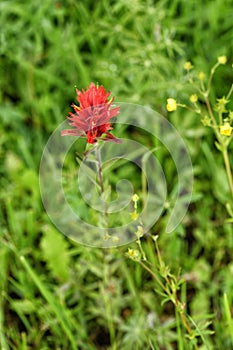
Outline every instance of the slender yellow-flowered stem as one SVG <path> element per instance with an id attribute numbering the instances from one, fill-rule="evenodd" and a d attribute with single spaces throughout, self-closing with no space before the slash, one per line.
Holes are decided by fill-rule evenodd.
<path id="1" fill-rule="evenodd" d="M 224 161 L 224 162 L 227 174 L 230 187 L 232 196 L 233 198 L 233 182 L 232 173 L 230 165 L 228 151 L 227 147 L 223 141 L 223 140 L 218 129 L 218 126 L 213 113 L 212 109 L 210 105 L 209 100 L 207 96 L 205 96 L 205 100 L 206 104 L 209 114 L 214 126 L 214 130 L 217 138 L 219 142 L 222 147 L 223 151 L 222 150 Z"/>

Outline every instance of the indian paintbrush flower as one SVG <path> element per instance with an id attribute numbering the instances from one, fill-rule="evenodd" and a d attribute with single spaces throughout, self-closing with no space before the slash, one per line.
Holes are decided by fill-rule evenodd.
<path id="1" fill-rule="evenodd" d="M 90 83 L 90 86 L 86 90 L 82 89 L 82 91 L 76 89 L 77 97 L 80 106 L 72 105 L 74 112 L 70 112 L 68 117 L 67 117 L 70 121 L 70 125 L 74 127 L 73 129 L 63 130 L 61 133 L 62 136 L 70 135 L 71 136 L 78 136 L 87 138 L 87 143 L 94 144 L 99 140 L 116 142 L 117 143 L 122 142 L 109 132 L 112 128 L 110 122 L 112 118 L 119 114 L 120 107 L 111 108 L 114 97 L 109 99 L 110 92 L 106 92 L 105 88 L 101 85 L 102 86 L 95 85 L 94 83 Z"/>

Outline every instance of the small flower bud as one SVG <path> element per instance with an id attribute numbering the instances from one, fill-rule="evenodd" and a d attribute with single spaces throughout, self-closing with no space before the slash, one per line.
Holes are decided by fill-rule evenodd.
<path id="1" fill-rule="evenodd" d="M 143 227 L 142 226 L 138 226 L 137 229 L 136 235 L 140 240 L 141 236 L 142 238 L 144 233 L 143 231 Z"/>
<path id="2" fill-rule="evenodd" d="M 223 113 L 227 112 L 226 107 L 225 109 L 226 104 L 230 101 L 226 99 L 224 95 L 221 99 L 217 99 L 217 103 L 215 107 L 215 109 L 218 111 L 216 112 Z"/>
<path id="3" fill-rule="evenodd" d="M 198 97 L 197 94 L 192 94 L 189 99 L 190 99 L 190 102 L 195 103 L 198 101 Z"/>
<path id="4" fill-rule="evenodd" d="M 139 251 L 140 250 L 129 248 L 128 247 L 128 252 L 126 254 L 129 258 L 133 260 L 138 261 L 141 259 L 141 255 Z"/>
<path id="5" fill-rule="evenodd" d="M 205 73 L 201 71 L 202 72 L 199 72 L 197 76 L 200 81 L 204 81 L 206 76 L 206 74 Z"/>
<path id="6" fill-rule="evenodd" d="M 184 69 L 188 71 L 193 68 L 193 66 L 190 61 L 186 61 L 184 64 Z"/>
<path id="7" fill-rule="evenodd" d="M 136 194 L 135 193 L 132 197 L 132 201 L 135 202 L 137 202 L 139 200 L 139 196 Z"/>
<path id="8" fill-rule="evenodd" d="M 135 210 L 134 212 L 130 213 L 131 219 L 133 220 L 137 220 L 137 219 L 139 215 Z"/>
<path id="9" fill-rule="evenodd" d="M 176 100 L 172 98 L 168 98 L 167 101 L 167 105 L 166 107 L 169 112 L 175 111 L 177 109 L 177 105 Z"/>
<path id="10" fill-rule="evenodd" d="M 219 56 L 218 59 L 218 63 L 220 64 L 224 64 L 222 65 L 226 64 L 227 60 L 227 58 L 224 54 L 223 56 Z"/>
<path id="11" fill-rule="evenodd" d="M 205 117 L 201 119 L 202 124 L 205 126 L 211 126 L 211 119 L 206 115 L 207 116 L 203 116 Z"/>

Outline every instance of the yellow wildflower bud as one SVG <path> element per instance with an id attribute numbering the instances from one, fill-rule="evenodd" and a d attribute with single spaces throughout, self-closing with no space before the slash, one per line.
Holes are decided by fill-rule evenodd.
<path id="1" fill-rule="evenodd" d="M 112 239 L 113 242 L 115 243 L 119 242 L 119 237 L 115 236 L 113 236 Z"/>
<path id="2" fill-rule="evenodd" d="M 128 248 L 128 253 L 127 251 L 128 256 L 132 257 L 133 255 L 134 257 L 135 250 L 131 248 Z"/>
<path id="3" fill-rule="evenodd" d="M 232 121 L 233 119 L 233 111 L 229 111 L 229 117 Z"/>
<path id="4" fill-rule="evenodd" d="M 108 241 L 109 240 L 111 236 L 107 233 L 104 235 L 104 240 Z"/>
<path id="5" fill-rule="evenodd" d="M 217 98 L 217 103 L 215 107 L 215 108 L 219 113 L 223 113 L 227 112 L 226 107 L 225 109 L 226 104 L 230 101 L 226 99 L 224 95 L 222 98 L 218 99 Z"/>
<path id="6" fill-rule="evenodd" d="M 141 255 L 139 251 L 140 250 L 129 248 L 128 249 L 128 253 L 127 251 L 126 255 L 133 260 L 139 261 L 141 257 Z"/>
<path id="7" fill-rule="evenodd" d="M 199 72 L 197 76 L 200 81 L 201 81 L 205 80 L 206 74 L 205 73 L 201 71 L 202 72 Z"/>
<path id="8" fill-rule="evenodd" d="M 135 202 L 137 202 L 139 200 L 139 196 L 136 194 L 135 193 L 132 197 L 132 201 Z"/>
<path id="9" fill-rule="evenodd" d="M 198 101 L 198 97 L 197 94 L 192 94 L 189 99 L 190 99 L 190 102 L 195 103 Z"/>
<path id="10" fill-rule="evenodd" d="M 138 226 L 137 229 L 137 230 L 136 234 L 138 238 L 144 237 L 143 236 L 144 232 L 143 231 L 143 227 L 142 226 Z"/>
<path id="11" fill-rule="evenodd" d="M 201 119 L 202 124 L 205 126 L 211 126 L 211 119 L 206 115 L 205 114 L 204 118 Z"/>
<path id="12" fill-rule="evenodd" d="M 134 212 L 130 213 L 132 221 L 133 220 L 137 220 L 137 219 L 139 215 L 135 210 Z"/>
<path id="13" fill-rule="evenodd" d="M 226 64 L 227 60 L 227 58 L 224 54 L 223 56 L 219 56 L 218 59 L 218 63 L 220 64 L 224 64 L 222 65 Z"/>
<path id="14" fill-rule="evenodd" d="M 232 130 L 233 129 L 230 124 L 229 122 L 225 122 L 224 125 L 220 126 L 220 134 L 223 135 L 227 136 L 231 136 Z"/>
<path id="15" fill-rule="evenodd" d="M 193 68 L 193 66 L 190 61 L 188 61 L 184 63 L 184 68 L 185 70 L 189 70 Z"/>
<path id="16" fill-rule="evenodd" d="M 168 98 L 167 101 L 167 105 L 166 107 L 169 112 L 174 111 L 177 109 L 177 105 L 176 100 L 172 98 Z"/>

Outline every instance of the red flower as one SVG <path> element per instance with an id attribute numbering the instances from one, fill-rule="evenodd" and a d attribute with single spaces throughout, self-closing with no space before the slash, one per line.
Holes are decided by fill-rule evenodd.
<path id="1" fill-rule="evenodd" d="M 90 87 L 85 91 L 83 88 L 81 92 L 76 88 L 77 98 L 79 102 L 79 107 L 73 104 L 74 113 L 70 112 L 68 118 L 70 121 L 70 125 L 74 127 L 74 129 L 64 130 L 61 133 L 62 136 L 68 135 L 75 136 L 87 137 L 87 142 L 91 144 L 95 143 L 99 139 L 106 141 L 112 141 L 118 143 L 122 142 L 114 136 L 108 131 L 112 129 L 110 123 L 110 119 L 116 116 L 119 112 L 120 107 L 111 108 L 112 103 L 115 98 L 108 99 L 110 92 L 106 92 L 105 88 L 102 86 L 97 86 L 96 87 L 94 83 L 90 83 Z M 104 134 L 104 137 L 100 137 Z"/>

